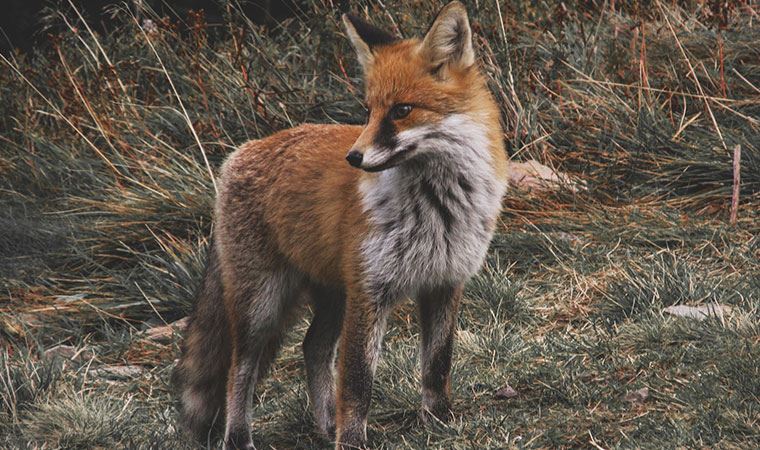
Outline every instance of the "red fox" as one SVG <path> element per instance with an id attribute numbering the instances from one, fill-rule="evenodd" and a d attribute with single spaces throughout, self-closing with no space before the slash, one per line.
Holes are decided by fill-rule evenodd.
<path id="1" fill-rule="evenodd" d="M 399 301 L 410 297 L 418 303 L 421 332 L 422 412 L 442 420 L 450 418 L 450 370 L 457 313 L 465 282 L 478 271 L 483 262 L 496 225 L 507 180 L 507 163 L 498 108 L 476 64 L 467 12 L 460 2 L 451 2 L 442 9 L 422 39 L 400 39 L 353 16 L 343 15 L 346 32 L 356 51 L 365 79 L 368 118 L 365 126 L 331 125 L 304 125 L 244 144 L 223 163 L 218 181 L 214 231 L 207 267 L 175 374 L 184 424 L 202 440 L 223 423 L 225 448 L 253 448 L 248 416 L 250 399 L 277 352 L 284 330 L 302 298 L 309 297 L 315 314 L 303 342 L 309 397 L 317 427 L 341 449 L 366 446 L 366 427 L 372 384 L 388 315 Z M 337 353 L 337 389 L 333 372 Z"/>

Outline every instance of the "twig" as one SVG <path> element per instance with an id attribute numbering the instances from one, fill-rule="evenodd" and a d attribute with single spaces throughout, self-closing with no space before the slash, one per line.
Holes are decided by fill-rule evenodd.
<path id="1" fill-rule="evenodd" d="M 748 80 L 739 72 L 735 69 L 737 68 L 732 68 L 732 71 L 737 75 L 754 90 L 759 93 L 760 93 L 760 89 L 754 85 Z"/>
<path id="2" fill-rule="evenodd" d="M 590 444 L 595 448 L 598 450 L 606 450 L 606 449 L 598 444 L 597 443 L 595 438 L 592 434 L 590 430 L 588 430 L 588 433 L 590 437 L 589 445 Z"/>
<path id="3" fill-rule="evenodd" d="M 727 95 L 727 85 L 725 77 L 725 73 L 724 60 L 725 59 L 724 52 L 724 48 L 722 34 L 719 32 L 717 35 L 719 47 L 718 54 L 719 52 L 719 62 L 720 84 L 721 93 L 725 98 Z"/>
<path id="4" fill-rule="evenodd" d="M 735 145 L 733 153 L 733 179 L 732 198 L 730 214 L 730 221 L 731 225 L 736 225 L 737 221 L 740 190 L 740 169 L 741 149 L 741 145 Z"/>

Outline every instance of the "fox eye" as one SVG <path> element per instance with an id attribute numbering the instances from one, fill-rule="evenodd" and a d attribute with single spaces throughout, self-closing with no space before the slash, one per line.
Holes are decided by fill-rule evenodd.
<path id="1" fill-rule="evenodd" d="M 389 115 L 392 120 L 397 120 L 402 119 L 408 116 L 413 108 L 412 105 L 406 104 L 395 104 L 390 110 Z"/>

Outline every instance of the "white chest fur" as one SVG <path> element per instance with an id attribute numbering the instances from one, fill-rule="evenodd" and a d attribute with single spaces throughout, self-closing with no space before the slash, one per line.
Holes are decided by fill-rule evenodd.
<path id="1" fill-rule="evenodd" d="M 421 288 L 464 282 L 480 268 L 484 259 L 492 236 L 495 222 L 500 210 L 505 184 L 495 173 L 485 129 L 464 116 L 457 115 L 449 117 L 436 126 L 421 127 L 399 133 L 398 138 L 402 145 L 413 143 L 423 151 L 419 157 L 402 165 L 380 172 L 376 178 L 365 180 L 360 187 L 365 211 L 370 215 L 372 229 L 362 248 L 366 273 L 366 287 L 378 295 L 396 297 L 415 296 Z"/>

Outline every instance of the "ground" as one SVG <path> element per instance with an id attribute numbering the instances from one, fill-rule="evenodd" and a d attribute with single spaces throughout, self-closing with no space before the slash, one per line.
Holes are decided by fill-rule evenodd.
<path id="1" fill-rule="evenodd" d="M 453 386 L 455 420 L 423 425 L 419 419 L 418 327 L 411 302 L 403 304 L 393 315 L 378 370 L 368 431 L 373 448 L 757 448 L 760 443 L 760 31 L 757 5 L 750 2 L 565 2 L 560 5 L 517 1 L 468 3 L 480 63 L 502 108 L 506 148 L 516 162 L 536 160 L 567 175 L 549 189 L 510 190 L 485 268 L 467 287 L 456 340 Z M 176 428 L 176 411 L 169 380 L 182 335 L 157 328 L 186 316 L 201 272 L 209 233 L 214 188 L 211 173 L 238 144 L 302 122 L 362 122 L 361 79 L 335 9 L 307 1 L 303 13 L 270 30 L 249 23 L 231 6 L 223 25 L 208 27 L 201 12 L 178 24 L 144 11 L 113 10 L 119 27 L 102 33 L 89 30 L 84 18 L 68 6 L 46 18 L 67 30 L 50 37 L 50 46 L 35 52 L 6 54 L 0 62 L 0 279 L 0 448 L 177 448 L 193 446 Z M 304 308 L 266 382 L 260 387 L 253 415 L 254 440 L 259 448 L 330 448 L 311 424 L 300 345 L 311 313 Z M 368 19 L 406 36 L 422 33 L 440 4 L 389 1 L 356 8 Z M 706 315 L 683 317 L 667 312 L 674 306 L 708 307 Z"/>

